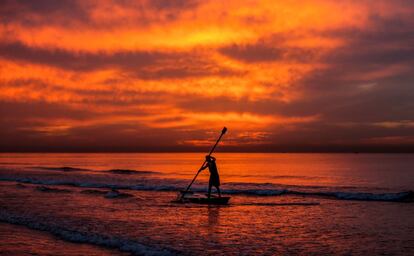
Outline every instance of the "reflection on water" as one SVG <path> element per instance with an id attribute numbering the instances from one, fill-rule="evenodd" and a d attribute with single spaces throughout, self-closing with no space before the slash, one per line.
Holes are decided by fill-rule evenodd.
<path id="1" fill-rule="evenodd" d="M 214 231 L 219 223 L 219 219 L 220 209 L 222 206 L 218 206 L 211 205 L 207 206 L 208 216 L 208 227 Z"/>
<path id="2" fill-rule="evenodd" d="M 206 239 L 211 243 L 213 247 L 211 251 L 216 250 L 220 250 L 221 246 L 222 247 L 220 231 L 220 206 L 207 206 L 207 210 L 208 222 L 206 223 L 207 233 Z"/>

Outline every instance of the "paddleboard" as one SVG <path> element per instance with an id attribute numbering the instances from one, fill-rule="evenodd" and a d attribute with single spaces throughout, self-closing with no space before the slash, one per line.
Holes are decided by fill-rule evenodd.
<path id="1" fill-rule="evenodd" d="M 229 203 L 230 197 L 213 197 L 209 198 L 205 197 L 188 197 L 186 198 L 182 198 L 183 202 L 187 202 L 199 204 L 210 204 L 221 205 L 225 205 Z"/>
<path id="2" fill-rule="evenodd" d="M 211 196 L 209 199 L 208 197 L 197 194 L 191 193 L 187 193 L 183 196 L 179 195 L 177 199 L 178 200 L 172 201 L 175 203 L 186 203 L 205 204 L 224 205 L 228 204 L 229 201 L 231 197 L 222 196 L 224 197 Z"/>

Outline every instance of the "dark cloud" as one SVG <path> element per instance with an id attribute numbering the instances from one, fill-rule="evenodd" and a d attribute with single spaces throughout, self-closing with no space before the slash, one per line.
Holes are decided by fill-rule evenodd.
<path id="1" fill-rule="evenodd" d="M 149 7 L 151 7 L 158 10 L 167 10 L 178 11 L 182 10 L 191 9 L 196 7 L 203 1 L 197 0 L 149 0 L 147 3 Z"/>
<path id="2" fill-rule="evenodd" d="M 77 23 L 82 22 L 86 23 L 89 22 L 89 15 L 87 11 L 78 1 L 72 0 L 60 0 L 62 1 L 46 0 L 33 1 L 27 0 L 0 0 L 0 21 L 5 24 L 15 22 L 21 23 L 22 25 L 29 26 L 34 26 L 44 24 L 57 24 L 64 25 L 64 24 L 76 22 Z"/>
<path id="3" fill-rule="evenodd" d="M 361 70 L 377 69 L 388 65 L 397 64 L 412 64 L 414 61 L 414 22 L 411 15 L 385 18 L 373 15 L 369 20 L 370 22 L 366 28 L 349 28 L 324 31 L 322 35 L 339 38 L 347 42 L 344 46 L 337 49 L 326 57 L 325 62 L 340 66 L 340 65 L 354 66 Z M 414 11 L 411 13 L 414 15 Z"/>
<path id="4" fill-rule="evenodd" d="M 277 107 L 284 115 L 320 113 L 322 117 L 322 122 L 302 125 L 315 131 L 319 131 L 320 143 L 328 144 L 333 141 L 341 139 L 352 144 L 361 144 L 365 139 L 373 137 L 414 136 L 413 128 L 392 128 L 378 127 L 373 124 L 380 122 L 398 122 L 414 119 L 414 89 L 412 85 L 414 80 L 414 52 L 412 19 L 401 17 L 393 19 L 383 19 L 375 17 L 369 27 L 362 29 L 349 29 L 324 32 L 325 35 L 337 37 L 344 40 L 344 45 L 329 52 L 319 60 L 325 67 L 313 71 L 303 77 L 294 87 L 305 95 L 303 99 Z M 305 137 L 310 138 L 315 136 L 304 130 Z M 287 135 L 288 139 L 294 135 Z"/>
<path id="5" fill-rule="evenodd" d="M 11 14 L 16 14 L 16 12 L 26 13 L 29 12 L 40 14 L 50 14 L 56 12 L 72 12 L 75 10 L 80 9 L 80 5 L 77 1 L 67 0 L 53 1 L 55 0 L 40 0 L 36 1 L 24 0 L 1 0 L 2 11 L 6 12 L 7 11 Z"/>
<path id="6" fill-rule="evenodd" d="M 111 113 L 107 111 L 104 113 L 89 110 L 87 104 L 83 107 L 71 107 L 66 104 L 41 102 L 10 102 L 0 101 L 0 135 L 2 139 L 0 142 L 0 151 L 20 151 L 24 152 L 37 151 L 120 151 L 143 151 L 147 149 L 156 151 L 163 150 L 178 145 L 177 138 L 181 139 L 181 135 L 172 129 L 149 128 L 135 121 L 115 121 L 111 123 L 96 124 L 88 121 L 92 121 L 98 118 L 107 118 Z M 56 126 L 55 121 L 60 121 L 56 124 L 66 124 L 69 126 L 59 131 L 49 132 L 47 128 Z M 121 114 L 127 114 L 131 116 L 144 116 L 149 114 L 144 112 L 130 111 L 122 110 L 126 113 L 112 113 L 118 115 Z M 72 125 L 73 121 L 83 122 L 83 125 Z M 166 122 L 169 120 L 158 120 L 157 122 Z"/>
<path id="7" fill-rule="evenodd" d="M 96 113 L 89 112 L 82 109 L 75 109 L 63 104 L 55 103 L 49 103 L 41 101 L 19 102 L 9 101 L 11 102 L 0 101 L 0 116 L 3 121 L 33 119 L 44 118 L 48 118 L 52 119 L 57 118 L 69 118 L 74 119 L 85 120 L 91 118 L 96 117 Z M 19 127 L 13 127 L 14 130 Z M 0 129 L 4 129 L 3 125 Z"/>
<path id="8" fill-rule="evenodd" d="M 98 52 L 94 53 L 88 52 L 76 52 L 59 49 L 47 49 L 27 46 L 19 42 L 2 42 L 0 45 L 0 57 L 9 60 L 32 64 L 36 64 L 52 66 L 63 69 L 77 71 L 90 71 L 114 68 L 133 74 L 138 78 L 145 79 L 156 79 L 173 78 L 194 77 L 212 75 L 218 75 L 223 76 L 240 74 L 239 73 L 212 63 L 208 59 L 204 54 L 189 52 L 170 52 L 148 51 L 130 51 Z"/>
<path id="9" fill-rule="evenodd" d="M 289 47 L 279 47 L 271 45 L 270 43 L 259 42 L 255 44 L 239 45 L 233 44 L 233 45 L 224 47 L 219 50 L 222 54 L 240 61 L 252 63 L 261 62 L 282 61 L 286 61 L 305 62 L 310 61 L 314 58 L 315 54 L 315 50 L 306 49 Z"/>
<path id="10" fill-rule="evenodd" d="M 114 5 L 124 9 L 133 10 L 136 12 L 136 16 L 132 20 L 128 21 L 137 26 L 150 26 L 156 24 L 164 24 L 168 23 L 173 22 L 180 18 L 181 13 L 186 11 L 190 11 L 198 7 L 204 1 L 196 0 L 143 0 L 139 1 L 131 0 L 123 0 L 121 1 L 115 1 L 110 5 L 113 6 Z M 116 22 L 107 23 L 104 21 L 99 21 L 99 23 L 93 25 L 99 27 L 103 25 L 112 26 L 119 25 L 126 22 L 121 19 Z"/>
<path id="11" fill-rule="evenodd" d="M 221 53 L 228 56 L 242 61 L 251 62 L 259 62 L 274 61 L 282 59 L 284 51 L 281 49 L 270 47 L 266 45 L 262 44 L 255 45 L 233 45 L 225 47 L 220 50 Z"/>
<path id="12" fill-rule="evenodd" d="M 141 92 L 129 89 L 119 88 L 115 87 L 123 80 L 118 81 L 109 88 L 95 89 L 87 88 L 72 88 L 35 79 L 18 79 L 16 80 L 4 81 L 0 80 L 0 89 L 19 88 L 26 90 L 28 92 L 34 91 L 43 93 L 41 98 L 43 99 L 33 103 L 40 104 L 50 104 L 50 108 L 56 107 L 59 110 L 59 104 L 45 103 L 49 97 L 48 93 L 52 92 L 56 94 L 69 95 L 71 97 L 69 102 L 61 102 L 61 104 L 71 104 L 81 104 L 92 106 L 105 105 L 121 107 L 122 106 L 137 106 L 149 104 L 154 104 L 162 102 L 168 94 L 164 93 L 154 92 L 149 91 Z M 19 106 L 25 106 L 23 103 L 15 102 L 16 106 L 11 105 L 10 108 L 5 107 L 4 109 L 9 109 L 12 113 L 14 109 L 23 109 Z M 46 105 L 40 107 L 30 106 L 31 101 L 26 103 L 27 107 L 32 110 L 39 109 L 49 109 Z M 11 104 L 14 102 L 3 102 L 0 104 Z"/>
<path id="13" fill-rule="evenodd" d="M 17 61 L 54 66 L 65 69 L 68 69 L 78 71 L 84 71 L 100 69 L 111 67 L 121 67 L 129 69 L 140 68 L 147 66 L 154 65 L 158 60 L 172 58 L 174 55 L 165 54 L 157 52 L 123 52 L 107 53 L 103 52 L 99 53 L 79 52 L 72 52 L 61 49 L 49 49 L 29 47 L 21 43 L 17 42 L 10 43 L 4 42 L 0 44 L 0 56 L 6 59 Z"/>
<path id="14" fill-rule="evenodd" d="M 176 102 L 177 106 L 183 108 L 187 108 L 190 106 L 191 110 L 199 112 L 201 114 L 204 112 L 231 112 L 246 113 L 246 112 L 263 115 L 280 115 L 284 114 L 284 109 L 287 103 L 280 101 L 276 99 L 263 99 L 258 101 L 254 101 L 250 100 L 246 97 L 238 98 L 222 96 L 213 98 L 209 97 L 198 97 L 194 98 L 190 97 L 185 97 L 177 99 Z M 295 113 L 290 113 L 293 115 Z"/>
<path id="15" fill-rule="evenodd" d="M 0 135 L 2 139 L 0 142 L 0 152 L 58 152 L 139 152 L 158 151 L 167 152 L 185 150 L 189 150 L 190 147 L 178 144 L 184 139 L 185 133 L 172 129 L 150 128 L 144 126 L 137 123 L 117 123 L 74 127 L 61 133 L 55 133 L 51 134 L 44 131 L 29 129 L 43 124 L 39 122 L 29 122 L 28 120 L 18 119 L 11 123 L 0 119 L 0 124 L 3 128 L 0 129 Z M 12 125 L 17 125 L 13 129 Z"/>
<path id="16" fill-rule="evenodd" d="M 50 0 L 40 0 L 36 1 L 24 0 L 0 0 L 0 22 L 4 24 L 10 24 L 15 23 L 30 27 L 50 25 L 65 27 L 88 27 L 96 29 L 103 29 L 114 28 L 125 24 L 139 26 L 149 26 L 158 23 L 163 24 L 174 21 L 179 17 L 181 12 L 195 8 L 203 1 L 193 0 L 142 0 L 138 1 L 130 0 L 113 1 L 79 0 L 62 0 L 58 1 Z M 136 12 L 132 17 L 121 17 L 114 19 L 102 19 L 98 20 L 94 19 L 91 10 L 102 10 L 109 12 L 116 8 Z"/>
<path id="17" fill-rule="evenodd" d="M 212 64 L 199 62 L 199 63 L 186 65 L 182 66 L 172 67 L 165 67 L 150 69 L 140 72 L 135 73 L 138 78 L 143 79 L 155 80 L 164 79 L 176 79 L 190 77 L 195 77 L 218 76 L 222 77 L 231 76 L 242 75 L 246 72 L 236 71 L 228 68 L 217 66 L 212 66 Z"/>

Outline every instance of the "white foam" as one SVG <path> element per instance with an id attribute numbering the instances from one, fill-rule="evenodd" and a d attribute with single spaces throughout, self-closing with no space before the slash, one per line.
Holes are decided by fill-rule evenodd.
<path id="1" fill-rule="evenodd" d="M 304 187 L 302 189 L 297 185 L 298 189 L 285 189 L 281 188 L 277 189 L 276 187 L 281 187 L 270 183 L 262 184 L 247 183 L 245 184 L 240 183 L 236 185 L 230 183 L 226 189 L 222 189 L 221 193 L 230 194 L 250 195 L 263 196 L 294 195 L 309 196 L 318 196 L 329 197 L 341 200 L 379 201 L 402 202 L 414 202 L 414 191 L 408 191 L 393 193 L 384 193 L 380 194 L 360 192 L 334 191 L 330 188 L 326 187 L 322 191 L 320 187 Z M 140 191 L 180 191 L 185 185 L 180 184 L 172 185 L 166 185 L 170 181 L 162 179 L 163 184 L 159 184 L 161 181 L 152 180 L 155 184 L 150 184 L 151 181 L 146 181 L 147 183 L 131 185 L 114 184 L 106 183 L 95 183 L 75 181 L 55 180 L 42 180 L 25 178 L 5 177 L 1 177 L 0 181 L 14 181 L 24 183 L 47 185 L 64 185 L 88 188 L 128 189 Z M 194 192 L 205 192 L 206 190 L 205 186 L 193 186 L 191 190 Z"/>
<path id="2" fill-rule="evenodd" d="M 93 244 L 106 247 L 115 248 L 121 251 L 128 252 L 138 255 L 151 255 L 155 256 L 166 255 L 176 255 L 179 253 L 163 248 L 157 248 L 145 245 L 133 240 L 126 239 L 118 237 L 110 237 L 94 233 L 83 232 L 62 228 L 56 225 L 51 225 L 37 221 L 33 218 L 26 216 L 17 216 L 4 212 L 0 212 L 0 221 L 6 222 L 12 224 L 22 225 L 33 229 L 48 232 L 64 240 L 72 242 Z"/>

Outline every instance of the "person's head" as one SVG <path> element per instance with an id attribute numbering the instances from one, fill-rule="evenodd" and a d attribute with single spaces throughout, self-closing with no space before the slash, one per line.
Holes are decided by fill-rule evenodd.
<path id="1" fill-rule="evenodd" d="M 207 155 L 205 158 L 207 162 L 211 162 L 213 159 L 209 156 L 211 155 Z"/>

